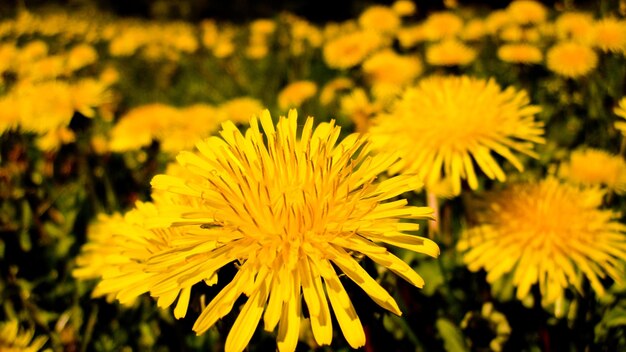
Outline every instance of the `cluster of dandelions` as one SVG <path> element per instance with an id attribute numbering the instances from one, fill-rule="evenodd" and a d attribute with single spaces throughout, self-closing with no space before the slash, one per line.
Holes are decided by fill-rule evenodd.
<path id="1" fill-rule="evenodd" d="M 359 253 L 418 287 L 423 287 L 424 281 L 410 266 L 390 252 L 384 245 L 390 245 L 436 257 L 440 250 L 431 240 L 409 233 L 418 230 L 419 225 L 406 219 L 429 219 L 432 213 L 431 208 L 410 206 L 405 199 L 394 199 L 399 195 L 419 188 L 420 182 L 410 174 L 381 179 L 377 177 L 398 161 L 398 154 L 371 153 L 372 147 L 365 135 L 352 134 L 339 141 L 340 128 L 332 122 L 313 126 L 313 118 L 307 118 L 299 134 L 297 113 L 293 110 L 275 125 L 267 111 L 250 121 L 250 126 L 243 135 L 231 122 L 224 123 L 219 137 L 211 137 L 198 143 L 196 152 L 181 152 L 177 158 L 184 171 L 174 175 L 157 175 L 152 182 L 155 192 L 155 203 L 140 203 L 126 215 L 102 219 L 89 244 L 84 247 L 75 276 L 82 278 L 100 277 L 95 295 L 111 295 L 126 303 L 146 291 L 156 298 L 160 307 L 170 306 L 177 299 L 175 317 L 186 316 L 192 285 L 203 281 L 209 284 L 217 283 L 219 269 L 232 262 L 238 262 L 238 270 L 234 277 L 201 312 L 192 329 L 199 334 L 206 331 L 229 312 L 243 294 L 247 298 L 226 340 L 226 351 L 244 350 L 262 317 L 265 330 L 274 331 L 278 325 L 277 339 L 279 351 L 294 351 L 298 340 L 304 304 L 307 308 L 313 335 L 319 345 L 330 344 L 333 333 L 331 311 L 350 346 L 355 348 L 365 345 L 365 335 L 361 322 L 338 275 L 338 271 L 357 284 L 380 306 L 400 316 L 401 311 L 392 296 L 365 271 L 353 254 Z"/>
<path id="2" fill-rule="evenodd" d="M 464 232 L 457 248 L 464 253 L 464 259 L 470 270 L 484 269 L 487 273 L 487 281 L 491 283 L 508 276 L 517 290 L 516 295 L 518 299 L 523 300 L 530 297 L 532 285 L 538 285 L 542 305 L 548 307 L 552 306 L 557 316 L 562 315 L 566 289 L 572 287 L 581 294 L 585 293 L 583 289 L 583 278 L 587 280 L 598 296 L 606 293 L 602 281 L 607 277 L 618 283 L 623 282 L 624 274 L 623 262 L 626 258 L 626 226 L 619 221 L 620 214 L 614 211 L 600 209 L 605 191 L 597 187 L 582 188 L 576 185 L 562 182 L 552 177 L 539 181 L 513 184 L 503 190 L 489 194 L 477 216 L 478 225 Z"/>

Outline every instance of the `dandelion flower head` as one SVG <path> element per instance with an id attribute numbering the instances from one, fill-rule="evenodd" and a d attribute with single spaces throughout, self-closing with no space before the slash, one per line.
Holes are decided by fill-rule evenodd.
<path id="1" fill-rule="evenodd" d="M 330 344 L 332 337 L 331 309 L 349 345 L 356 348 L 365 344 L 365 335 L 359 319 L 334 266 L 363 289 L 376 303 L 396 314 L 401 313 L 394 299 L 361 266 L 351 253 L 361 253 L 420 288 L 424 281 L 406 264 L 380 244 L 388 244 L 433 256 L 438 256 L 438 245 L 426 239 L 405 232 L 418 230 L 418 225 L 400 219 L 427 219 L 433 214 L 431 208 L 408 206 L 406 200 L 393 198 L 418 186 L 412 176 L 398 176 L 379 181 L 376 177 L 397 161 L 397 157 L 386 153 L 370 154 L 371 148 L 365 136 L 353 134 L 338 142 L 340 130 L 332 121 L 313 127 L 313 118 L 306 119 L 299 134 L 296 110 L 290 110 L 288 117 L 281 117 L 276 127 L 267 111 L 250 120 L 250 126 L 243 135 L 231 122 L 224 122 L 219 136 L 211 137 L 197 144 L 198 152 L 181 152 L 177 160 L 187 171 L 188 176 L 178 177 L 158 174 L 152 181 L 153 187 L 161 192 L 181 195 L 196 200 L 197 206 L 157 207 L 162 219 L 169 219 L 172 226 L 199 226 L 201 236 L 182 235 L 169 241 L 169 248 L 155 254 L 146 261 L 146 271 L 153 273 L 151 295 L 156 296 L 200 282 L 216 273 L 224 266 L 234 261 L 239 261 L 237 273 L 200 314 L 193 327 L 197 334 L 203 333 L 229 312 L 240 296 L 248 296 L 227 338 L 225 348 L 228 352 L 244 350 L 262 317 L 265 330 L 272 331 L 278 326 L 278 350 L 293 351 L 297 344 L 304 301 L 308 309 L 313 336 L 319 345 Z"/>
<path id="2" fill-rule="evenodd" d="M 331 40 L 324 45 L 323 52 L 324 59 L 327 65 L 332 68 L 343 69 L 347 69 L 355 66 L 359 64 L 372 52 L 382 44 L 382 39 L 379 33 L 373 31 L 363 30 L 345 34 Z"/>
<path id="3" fill-rule="evenodd" d="M 603 150 L 588 148 L 574 151 L 571 155 L 569 162 L 562 164 L 559 170 L 560 176 L 565 178 L 574 183 L 591 186 L 596 186 L 600 185 L 605 186 L 609 189 L 621 194 L 626 192 L 626 163 L 622 157 L 611 154 Z"/>
<path id="4" fill-rule="evenodd" d="M 415 14 L 417 10 L 417 9 L 414 2 L 409 0 L 397 0 L 391 5 L 392 9 L 397 15 L 402 16 L 410 16 Z"/>
<path id="5" fill-rule="evenodd" d="M 381 114 L 375 118 L 370 131 L 376 148 L 380 150 L 399 150 L 403 161 L 392 168 L 392 172 L 403 171 L 416 174 L 428 187 L 448 178 L 452 184 L 455 195 L 460 193 L 462 179 L 466 179 L 471 189 L 479 188 L 474 164 L 490 179 L 505 180 L 505 173 L 491 153 L 496 152 L 519 170 L 523 170 L 523 164 L 514 152 L 536 157 L 532 149 L 535 143 L 543 143 L 543 124 L 535 120 L 534 115 L 540 111 L 539 107 L 531 105 L 526 93 L 510 87 L 504 90 L 492 79 L 486 80 L 463 76 L 434 76 L 421 80 L 416 86 L 408 88 L 388 114 Z"/>
<path id="6" fill-rule="evenodd" d="M 373 30 L 383 33 L 394 33 L 399 27 L 401 22 L 398 14 L 388 7 L 380 5 L 375 5 L 368 8 L 360 15 L 358 20 L 359 24 L 362 28 Z"/>
<path id="7" fill-rule="evenodd" d="M 626 51 L 626 21 L 610 17 L 608 17 L 598 21 L 595 25 L 593 35 L 593 43 L 604 52 L 625 53 Z"/>
<path id="8" fill-rule="evenodd" d="M 541 62 L 543 57 L 540 49 L 532 44 L 520 43 L 514 44 L 506 44 L 501 46 L 498 50 L 497 55 L 502 61 L 514 63 L 529 64 L 536 64 Z"/>
<path id="9" fill-rule="evenodd" d="M 581 41 L 586 44 L 589 44 L 594 31 L 594 21 L 591 14 L 580 12 L 567 12 L 558 17 L 555 23 L 556 35 L 562 40 Z"/>
<path id="10" fill-rule="evenodd" d="M 423 24 L 422 28 L 424 35 L 428 40 L 436 41 L 455 38 L 460 33 L 463 28 L 463 20 L 455 14 L 450 12 L 436 12 L 431 14 L 430 14 Z"/>
<path id="11" fill-rule="evenodd" d="M 455 39 L 449 39 L 437 43 L 431 44 L 426 51 L 426 62 L 435 66 L 447 66 L 466 65 L 474 61 L 477 55 L 476 50 Z"/>
<path id="12" fill-rule="evenodd" d="M 277 100 L 279 108 L 286 111 L 289 108 L 297 108 L 301 106 L 303 102 L 313 97 L 317 92 L 317 86 L 314 81 L 303 80 L 290 83 L 279 92 Z"/>
<path id="13" fill-rule="evenodd" d="M 384 50 L 373 55 L 364 62 L 362 66 L 364 72 L 372 85 L 381 84 L 381 83 L 401 86 L 411 82 L 421 73 L 422 68 L 420 60 L 417 56 L 407 56 L 399 55 L 390 50 Z"/>
<path id="14" fill-rule="evenodd" d="M 538 182 L 513 185 L 487 199 L 485 209 L 477 214 L 479 225 L 464 232 L 457 248 L 464 253 L 464 261 L 473 272 L 482 269 L 487 270 L 487 281 L 494 282 L 510 272 L 513 284 L 517 289 L 516 295 L 521 301 L 528 296 L 533 285 L 538 284 L 544 306 L 548 306 L 564 298 L 564 293 L 571 285 L 582 294 L 582 275 L 588 279 L 593 290 L 599 295 L 604 294 L 605 290 L 601 281 L 608 276 L 617 282 L 623 281 L 622 261 L 626 259 L 626 226 L 618 222 L 619 214 L 613 211 L 600 209 L 604 192 L 596 188 L 580 188 L 571 184 L 562 183 L 553 177 Z"/>
<path id="15" fill-rule="evenodd" d="M 597 67 L 598 59 L 597 55 L 592 48 L 586 45 L 574 42 L 560 42 L 549 49 L 546 55 L 546 61 L 548 69 L 562 76 L 570 78 L 576 78 L 587 74 Z"/>
<path id="16" fill-rule="evenodd" d="M 532 0 L 515 0 L 509 4 L 506 10 L 511 19 L 517 23 L 522 24 L 536 24 L 544 22 L 547 16 L 547 8 L 540 2 Z"/>

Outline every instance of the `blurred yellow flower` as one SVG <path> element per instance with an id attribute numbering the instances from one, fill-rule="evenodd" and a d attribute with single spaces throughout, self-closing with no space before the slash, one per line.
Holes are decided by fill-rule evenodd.
<path id="1" fill-rule="evenodd" d="M 573 42 L 562 42 L 556 44 L 548 50 L 546 57 L 546 61 L 548 69 L 562 76 L 571 78 L 575 78 L 586 75 L 596 68 L 598 60 L 597 54 L 589 46 Z"/>
<path id="2" fill-rule="evenodd" d="M 93 118 L 95 115 L 95 108 L 110 102 L 112 98 L 109 88 L 106 84 L 98 80 L 92 79 L 83 79 L 71 85 L 70 89 L 72 102 L 74 110 L 80 112 L 83 116 Z"/>
<path id="3" fill-rule="evenodd" d="M 486 198 L 485 208 L 477 214 L 478 225 L 464 232 L 457 246 L 458 250 L 465 252 L 463 260 L 471 271 L 487 270 L 487 281 L 491 283 L 510 273 L 513 285 L 517 288 L 516 297 L 521 300 L 530 295 L 531 287 L 538 283 L 544 307 L 564 299 L 565 290 L 572 286 L 583 295 L 581 275 L 587 278 L 596 294 L 602 296 L 605 291 L 601 280 L 608 276 L 618 283 L 624 279 L 623 262 L 626 258 L 626 226 L 619 222 L 619 213 L 609 210 L 600 210 L 604 193 L 596 188 L 581 189 L 576 186 L 562 183 L 553 177 L 538 182 L 513 185 Z"/>
<path id="4" fill-rule="evenodd" d="M 618 102 L 618 106 L 614 108 L 614 113 L 620 117 L 626 120 L 626 96 L 622 97 L 620 101 Z M 626 121 L 617 121 L 619 122 L 615 122 L 615 128 L 621 131 L 622 135 L 626 136 Z"/>
<path id="5" fill-rule="evenodd" d="M 591 42 L 594 30 L 594 20 L 591 14 L 582 12 L 567 12 L 558 17 L 555 23 L 556 29 L 556 33 L 559 39 L 564 40 L 578 41 L 584 44 L 590 44 Z"/>
<path id="6" fill-rule="evenodd" d="M 378 33 L 373 31 L 357 31 L 349 34 L 342 35 L 326 43 L 323 49 L 323 53 L 324 59 L 327 65 L 332 68 L 343 69 L 347 69 L 355 66 L 361 63 L 367 56 L 381 45 L 382 39 Z"/>
<path id="7" fill-rule="evenodd" d="M 38 137 L 36 141 L 38 148 L 44 151 L 57 151 L 63 144 L 67 144 L 71 143 L 75 141 L 76 137 L 73 131 L 65 126 L 62 126 L 55 129 L 50 130 L 41 136 Z"/>
<path id="8" fill-rule="evenodd" d="M 411 26 L 400 28 L 396 34 L 396 36 L 402 48 L 411 48 L 418 44 L 418 43 L 423 42 L 426 38 L 423 26 L 421 25 L 415 25 Z"/>
<path id="9" fill-rule="evenodd" d="M 422 67 L 420 60 L 417 56 L 410 56 L 398 55 L 391 49 L 378 52 L 369 57 L 363 64 L 362 67 L 364 73 L 371 85 L 384 84 L 388 84 L 402 86 L 411 82 L 421 73 Z"/>
<path id="10" fill-rule="evenodd" d="M 157 207 L 160 223 L 171 222 L 172 227 L 193 226 L 197 229 L 192 235 L 180 231 L 168 241 L 168 248 L 155 251 L 145 262 L 144 275 L 152 275 L 140 284 L 135 295 L 149 287 L 151 296 L 166 297 L 173 290 L 184 289 L 213 276 L 224 266 L 234 261 L 238 262 L 236 275 L 203 310 L 192 328 L 200 335 L 234 309 L 239 313 L 225 341 L 225 351 L 243 351 L 263 318 L 265 331 L 274 331 L 278 325 L 277 342 L 279 352 L 296 350 L 305 301 L 314 338 L 318 345 L 330 345 L 333 335 L 331 310 L 350 347 L 357 348 L 365 344 L 365 333 L 349 297 L 338 276 L 338 272 L 357 283 L 374 302 L 397 315 L 402 314 L 392 296 L 367 273 L 354 257 L 358 252 L 418 287 L 423 287 L 424 281 L 414 270 L 380 244 L 388 244 L 435 257 L 440 253 L 437 245 L 428 239 L 405 233 L 419 229 L 417 224 L 400 220 L 430 218 L 431 208 L 408 206 L 406 199 L 390 200 L 418 186 L 410 176 L 400 176 L 378 181 L 377 176 L 398 160 L 395 155 L 384 153 L 372 155 L 366 138 L 357 134 L 349 135 L 336 145 L 341 130 L 333 122 L 321 124 L 314 129 L 312 117 L 305 120 L 298 138 L 299 127 L 295 110 L 291 110 L 288 117 L 281 117 L 276 126 L 265 110 L 259 120 L 252 118 L 249 129 L 243 134 L 231 123 L 224 123 L 219 137 L 212 137 L 197 144 L 198 151 L 180 153 L 177 160 L 188 172 L 178 177 L 159 175 L 152 180 L 153 187 L 165 194 L 177 194 L 198 201 L 194 207 Z M 241 310 L 233 307 L 243 294 L 248 297 Z"/>
<path id="11" fill-rule="evenodd" d="M 369 7 L 359 16 L 358 20 L 359 24 L 363 29 L 372 30 L 383 33 L 394 33 L 399 27 L 401 23 L 397 13 L 388 7 L 380 5 L 374 5 Z"/>
<path id="12" fill-rule="evenodd" d="M 536 24 L 544 22 L 547 16 L 547 8 L 540 2 L 532 0 L 516 0 L 511 2 L 506 9 L 509 18 L 515 22 L 521 24 Z"/>
<path id="13" fill-rule="evenodd" d="M 461 33 L 461 38 L 466 41 L 476 41 L 482 39 L 487 33 L 486 22 L 481 19 L 475 18 L 470 20 L 466 23 L 464 28 Z"/>
<path id="14" fill-rule="evenodd" d="M 273 33 L 276 29 L 276 24 L 273 20 L 269 19 L 255 19 L 250 25 L 250 30 L 252 36 L 258 35 L 267 36 Z"/>
<path id="15" fill-rule="evenodd" d="M 458 16 L 451 12 L 436 12 L 429 15 L 428 18 L 424 21 L 422 29 L 424 33 L 425 38 L 432 41 L 436 41 L 453 38 L 460 34 L 464 24 L 462 19 Z"/>
<path id="16" fill-rule="evenodd" d="M 577 184 L 589 186 L 604 186 L 620 195 L 626 193 L 626 163 L 623 158 L 617 155 L 613 155 L 603 150 L 589 148 L 572 151 L 570 156 L 570 160 L 559 167 L 559 176 Z"/>
<path id="17" fill-rule="evenodd" d="M 593 44 L 605 52 L 626 53 L 626 21 L 610 17 L 599 20 L 595 25 L 593 32 Z"/>
<path id="18" fill-rule="evenodd" d="M 366 132 L 370 125 L 371 119 L 375 114 L 380 112 L 382 107 L 378 104 L 370 100 L 366 92 L 361 88 L 357 88 L 340 99 L 340 108 L 341 114 L 349 117 L 355 125 L 358 132 Z"/>
<path id="19" fill-rule="evenodd" d="M 415 173 L 418 179 L 423 180 L 428 188 L 446 178 L 450 180 L 454 193 L 458 195 L 461 190 L 461 180 L 466 179 L 471 190 L 479 188 L 474 163 L 488 178 L 504 181 L 507 176 L 491 153 L 499 154 L 521 172 L 525 168 L 513 151 L 536 157 L 532 150 L 534 143 L 543 143 L 543 125 L 533 118 L 541 109 L 537 106 L 529 105 L 529 99 L 525 91 L 517 91 L 512 87 L 502 90 L 494 80 L 485 80 L 464 76 L 436 76 L 420 80 L 417 86 L 408 88 L 389 113 L 377 115 L 369 131 L 376 150 L 398 150 L 403 160 L 389 171 Z"/>
<path id="20" fill-rule="evenodd" d="M 163 104 L 156 103 L 141 106 L 132 109 L 122 116 L 111 131 L 111 137 L 109 147 L 112 152 L 122 152 L 136 150 L 144 146 L 149 146 L 159 133 L 163 133 L 167 131 L 168 122 L 175 118 L 179 113 L 177 109 Z"/>
<path id="21" fill-rule="evenodd" d="M 250 120 L 250 116 L 257 115 L 263 110 L 263 104 L 257 99 L 250 97 L 238 97 L 225 102 L 219 105 L 218 109 L 219 119 L 221 121 L 232 120 L 234 123 L 245 124 Z"/>
<path id="22" fill-rule="evenodd" d="M 75 46 L 67 53 L 66 60 L 66 67 L 69 72 L 73 72 L 91 64 L 95 63 L 98 59 L 98 55 L 95 49 L 91 45 L 85 44 L 80 44 Z"/>
<path id="23" fill-rule="evenodd" d="M 409 0 L 395 0 L 391 7 L 392 9 L 397 15 L 402 16 L 410 16 L 415 14 L 417 9 L 413 1 Z"/>
<path id="24" fill-rule="evenodd" d="M 488 32 L 493 35 L 497 34 L 499 31 L 511 22 L 511 19 L 508 12 L 504 10 L 496 10 L 489 13 L 485 20 L 485 25 Z"/>
<path id="25" fill-rule="evenodd" d="M 61 127 L 68 126 L 74 112 L 71 90 L 68 84 L 64 82 L 49 81 L 40 83 L 33 84 L 27 83 L 16 86 L 9 94 L 18 108 L 21 128 L 25 131 L 31 131 L 39 134 L 43 134 Z"/>
<path id="26" fill-rule="evenodd" d="M 21 331 L 18 320 L 12 320 L 0 323 L 0 351 L 7 352 L 36 352 L 41 351 L 47 340 L 47 337 L 43 336 L 39 336 L 33 340 L 34 334 L 34 330 Z"/>
<path id="27" fill-rule="evenodd" d="M 323 105 L 327 105 L 331 103 L 335 98 L 338 91 L 350 89 L 354 86 L 354 82 L 348 78 L 344 77 L 338 77 L 328 82 L 322 89 L 320 93 L 320 103 Z"/>
<path id="28" fill-rule="evenodd" d="M 540 49 L 532 44 L 519 43 L 517 44 L 506 44 L 501 46 L 498 50 L 497 55 L 502 61 L 514 63 L 529 64 L 536 64 L 541 62 L 543 58 L 542 54 Z"/>
<path id="29" fill-rule="evenodd" d="M 261 59 L 267 56 L 269 49 L 266 43 L 262 42 L 264 43 L 256 43 L 249 45 L 246 49 L 246 56 L 252 59 Z"/>
<path id="30" fill-rule="evenodd" d="M 317 85 L 311 81 L 302 80 L 290 83 L 279 92 L 277 97 L 278 105 L 281 110 L 286 110 L 290 108 L 297 108 L 301 106 L 303 102 L 313 97 L 317 92 Z"/>
<path id="31" fill-rule="evenodd" d="M 457 40 L 453 39 L 449 39 L 438 43 L 432 44 L 426 48 L 426 62 L 435 66 L 445 66 L 466 65 L 474 61 L 477 55 L 476 51 L 472 48 Z"/>

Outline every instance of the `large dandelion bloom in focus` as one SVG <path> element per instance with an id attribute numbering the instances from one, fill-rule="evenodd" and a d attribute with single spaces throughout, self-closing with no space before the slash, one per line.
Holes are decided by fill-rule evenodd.
<path id="1" fill-rule="evenodd" d="M 478 214 L 479 226 L 470 229 L 464 233 L 458 245 L 458 249 L 465 252 L 464 259 L 470 270 L 475 271 L 485 268 L 488 282 L 494 282 L 507 273 L 511 273 L 513 285 L 517 288 L 517 298 L 521 300 L 528 296 L 532 286 L 538 283 L 544 306 L 554 303 L 563 298 L 565 290 L 571 286 L 582 293 L 582 275 L 588 279 L 593 289 L 599 296 L 606 292 L 600 280 L 608 276 L 619 283 L 624 277 L 620 262 L 626 259 L 626 226 L 618 222 L 619 214 L 610 210 L 599 210 L 604 192 L 596 188 L 582 189 L 576 186 L 562 183 L 552 177 L 540 182 L 514 185 L 490 198 L 484 211 Z"/>
<path id="2" fill-rule="evenodd" d="M 544 142 L 542 123 L 535 121 L 534 116 L 541 108 L 529 104 L 529 99 L 525 91 L 516 91 L 512 86 L 502 91 L 495 81 L 466 77 L 440 77 L 436 76 L 422 80 L 417 86 L 407 89 L 390 113 L 377 116 L 370 131 L 376 148 L 380 150 L 399 150 L 403 161 L 389 170 L 393 172 L 402 171 L 416 173 L 430 188 L 445 178 L 451 180 L 454 194 L 460 194 L 461 179 L 466 179 L 471 189 L 479 188 L 474 163 L 491 179 L 505 180 L 505 174 L 491 152 L 499 154 L 519 170 L 523 170 L 523 165 L 513 151 L 534 157 L 533 144 Z"/>
<path id="3" fill-rule="evenodd" d="M 187 203 L 156 205 L 159 213 L 155 220 L 159 227 L 169 223 L 172 228 L 196 226 L 196 231 L 172 231 L 163 240 L 167 248 L 151 248 L 152 255 L 142 258 L 141 273 L 148 277 L 142 285 L 155 297 L 171 297 L 199 282 L 213 277 L 225 265 L 238 261 L 238 272 L 201 313 L 193 327 L 198 334 L 204 333 L 229 312 L 243 293 L 247 298 L 226 340 L 226 351 L 243 351 L 262 317 L 266 331 L 272 331 L 278 326 L 278 348 L 282 351 L 294 351 L 298 340 L 304 300 L 315 340 L 320 345 L 330 344 L 333 334 L 331 309 L 347 341 L 354 349 L 365 344 L 365 334 L 351 301 L 339 278 L 337 270 L 356 283 L 380 306 L 396 314 L 402 314 L 394 299 L 360 265 L 352 254 L 361 253 L 420 288 L 424 280 L 404 262 L 389 252 L 382 244 L 387 244 L 434 256 L 439 252 L 437 245 L 430 240 L 407 233 L 418 229 L 419 225 L 402 219 L 425 219 L 431 216 L 431 208 L 408 206 L 405 199 L 391 200 L 418 187 L 413 176 L 399 176 L 379 181 L 376 177 L 397 161 L 397 155 L 369 153 L 371 148 L 366 138 L 354 133 L 337 143 L 340 130 L 332 121 L 313 128 L 313 118 L 305 120 L 299 139 L 296 111 L 292 110 L 287 118 L 282 117 L 275 128 L 268 111 L 250 121 L 250 128 L 243 134 L 230 122 L 224 123 L 219 137 L 212 137 L 197 144 L 198 152 L 181 152 L 177 160 L 187 171 L 181 176 L 159 175 L 151 181 L 159 196 L 183 196 Z"/>

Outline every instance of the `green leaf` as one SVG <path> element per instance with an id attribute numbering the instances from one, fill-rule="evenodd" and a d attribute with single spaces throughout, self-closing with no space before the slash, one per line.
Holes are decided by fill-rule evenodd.
<path id="1" fill-rule="evenodd" d="M 469 351 L 465 344 L 463 335 L 459 328 L 449 320 L 443 318 L 439 318 L 436 322 L 436 327 L 444 342 L 444 347 L 446 351 L 451 352 L 464 352 Z"/>

